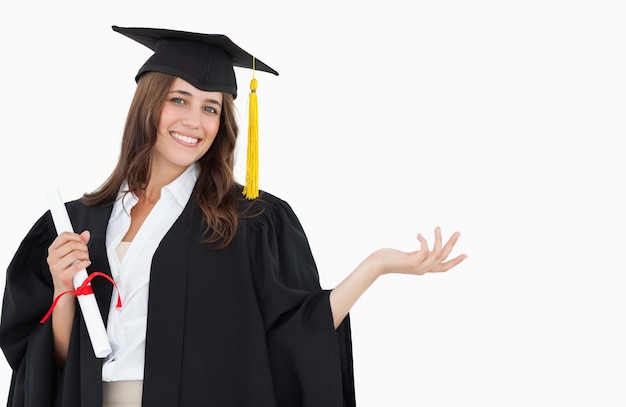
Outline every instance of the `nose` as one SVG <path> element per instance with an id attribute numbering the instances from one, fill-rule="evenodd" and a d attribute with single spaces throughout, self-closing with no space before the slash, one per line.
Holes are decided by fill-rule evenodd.
<path id="1" fill-rule="evenodd" d="M 186 113 L 182 120 L 183 125 L 187 127 L 192 128 L 194 129 L 199 128 L 200 122 L 200 113 L 195 111 L 195 109 L 189 109 Z"/>

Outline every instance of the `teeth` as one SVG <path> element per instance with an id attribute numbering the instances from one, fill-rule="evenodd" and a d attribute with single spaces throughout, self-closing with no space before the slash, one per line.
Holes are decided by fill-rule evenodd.
<path id="1" fill-rule="evenodd" d="M 178 134 L 179 133 L 171 133 L 171 134 L 173 137 L 186 143 L 192 144 L 196 144 L 199 140 L 199 139 L 186 136 Z"/>

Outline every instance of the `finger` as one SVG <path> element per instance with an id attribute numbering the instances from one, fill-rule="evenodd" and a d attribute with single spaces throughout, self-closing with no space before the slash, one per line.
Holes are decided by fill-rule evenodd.
<path id="1" fill-rule="evenodd" d="M 66 268 L 69 267 L 75 263 L 82 261 L 90 260 L 89 259 L 89 253 L 86 251 L 81 251 L 75 250 L 66 256 L 60 259 L 60 263 L 61 262 L 66 264 Z"/>
<path id="2" fill-rule="evenodd" d="M 428 245 L 426 239 L 420 234 L 422 233 L 418 233 L 417 238 L 419 240 L 421 244 L 421 248 L 420 250 L 425 253 L 427 253 L 429 249 L 428 250 Z"/>
<path id="3" fill-rule="evenodd" d="M 82 240 L 77 241 L 73 240 L 65 242 L 62 246 L 55 248 L 51 246 L 48 251 L 47 262 L 51 272 L 55 274 L 61 273 L 75 263 L 81 261 L 89 260 L 89 255 L 87 247 Z"/>
<path id="4" fill-rule="evenodd" d="M 82 270 L 87 268 L 90 264 L 91 266 L 91 261 L 88 259 L 82 259 L 74 262 L 68 267 L 67 271 L 74 275 L 78 272 Z"/>
<path id="5" fill-rule="evenodd" d="M 90 264 L 90 259 L 86 256 L 82 256 L 80 257 L 75 254 L 70 255 L 65 258 L 54 261 L 48 262 L 50 271 L 53 275 L 68 273 L 66 272 L 74 270 L 74 272 L 86 267 Z"/>
<path id="6" fill-rule="evenodd" d="M 74 259 L 70 264 L 64 263 L 59 263 L 56 265 L 61 267 L 57 268 L 51 268 L 51 272 L 55 272 L 52 274 L 67 275 L 73 276 L 79 271 L 87 268 L 91 263 L 89 259 Z"/>
<path id="7" fill-rule="evenodd" d="M 450 238 L 446 243 L 442 250 L 442 259 L 445 259 L 450 253 L 457 242 L 461 234 L 457 230 Z"/>
<path id="8" fill-rule="evenodd" d="M 88 249 L 86 245 L 82 241 L 78 242 L 74 241 L 70 241 L 57 248 L 50 248 L 48 254 L 48 258 L 52 260 L 65 258 L 72 253 L 84 253 L 85 256 L 88 255 Z"/>
<path id="9" fill-rule="evenodd" d="M 442 240 L 441 229 L 438 225 L 435 229 L 435 241 L 434 245 L 433 250 L 434 253 L 438 253 L 441 251 L 442 245 Z"/>
<path id="10" fill-rule="evenodd" d="M 83 242 L 81 238 L 78 234 L 70 232 L 63 232 L 57 236 L 52 243 L 49 248 L 53 248 L 53 249 L 61 247 L 61 246 L 70 241 L 72 241 Z"/>
<path id="11" fill-rule="evenodd" d="M 62 238 L 57 242 L 52 244 L 48 249 L 48 258 L 51 259 L 63 258 L 73 251 L 87 251 L 87 246 L 83 242 L 78 235 L 75 235 L 80 238 L 78 240 L 70 239 L 69 241 Z M 56 243 L 61 243 L 60 245 Z"/>
<path id="12" fill-rule="evenodd" d="M 80 237 L 83 243 L 86 244 L 89 242 L 90 238 L 90 233 L 87 229 L 80 234 Z"/>
<path id="13" fill-rule="evenodd" d="M 467 255 L 463 254 L 441 264 L 433 269 L 433 272 L 443 272 L 447 271 L 456 266 L 460 263 L 467 258 Z"/>

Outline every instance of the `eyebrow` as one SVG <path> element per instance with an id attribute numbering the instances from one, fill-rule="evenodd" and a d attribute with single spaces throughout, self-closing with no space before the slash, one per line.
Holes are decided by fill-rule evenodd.
<path id="1" fill-rule="evenodd" d="M 190 92 L 183 90 L 173 90 L 168 93 L 178 93 L 187 96 L 193 97 L 193 96 Z M 206 102 L 218 105 L 220 107 L 221 107 L 221 103 L 217 100 L 208 98 L 204 100 Z"/>

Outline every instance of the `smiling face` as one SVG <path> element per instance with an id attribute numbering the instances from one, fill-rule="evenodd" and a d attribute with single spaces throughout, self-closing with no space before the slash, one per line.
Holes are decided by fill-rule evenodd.
<path id="1" fill-rule="evenodd" d="M 164 171 L 170 174 L 181 174 L 190 165 L 198 160 L 208 151 L 218 132 L 220 125 L 220 117 L 222 108 L 223 96 L 221 92 L 209 92 L 200 90 L 182 79 L 176 78 L 172 84 L 164 102 L 159 121 L 156 141 L 152 151 L 152 173 Z"/>

